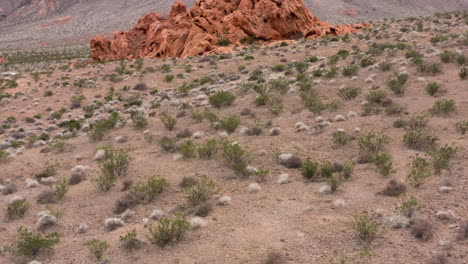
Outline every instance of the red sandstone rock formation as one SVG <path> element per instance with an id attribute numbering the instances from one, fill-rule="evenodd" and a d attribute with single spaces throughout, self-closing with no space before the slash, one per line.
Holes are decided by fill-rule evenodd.
<path id="1" fill-rule="evenodd" d="M 306 8 L 302 0 L 197 0 L 196 5 L 188 11 L 184 3 L 179 1 L 175 2 L 168 17 L 164 17 L 154 13 L 150 13 L 141 18 L 133 29 L 127 32 L 116 32 L 112 41 L 100 36 L 91 39 L 92 58 L 96 60 L 107 60 L 168 57 L 183 57 L 215 52 L 226 49 L 219 49 L 218 40 L 227 39 L 233 44 L 241 44 L 242 40 L 249 38 L 254 38 L 261 41 L 271 41 L 304 38 L 316 38 L 329 34 L 338 35 L 357 32 L 359 28 L 370 26 L 369 24 L 347 25 L 339 25 L 333 26 L 314 17 L 308 8 Z"/>

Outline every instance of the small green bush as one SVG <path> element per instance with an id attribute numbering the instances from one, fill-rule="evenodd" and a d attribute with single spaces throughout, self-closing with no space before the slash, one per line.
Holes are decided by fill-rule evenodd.
<path id="1" fill-rule="evenodd" d="M 417 156 L 415 156 L 414 158 L 413 156 L 411 163 L 410 162 L 411 169 L 406 179 L 408 183 L 415 187 L 418 187 L 422 185 L 431 175 L 431 173 L 429 169 L 430 164 L 427 160 L 421 157 Z"/>
<path id="2" fill-rule="evenodd" d="M 367 101 L 371 103 L 371 104 L 375 104 L 379 105 L 382 104 L 383 100 L 387 97 L 387 93 L 385 91 L 381 90 L 371 90 L 366 96 Z"/>
<path id="3" fill-rule="evenodd" d="M 405 87 L 404 87 L 408 79 L 409 75 L 404 73 L 399 73 L 401 74 L 395 73 L 393 77 L 387 81 L 387 85 L 391 91 L 398 95 L 404 94 L 405 90 Z"/>
<path id="4" fill-rule="evenodd" d="M 177 125 L 177 120 L 173 117 L 171 116 L 167 113 L 163 113 L 160 117 L 160 119 L 163 123 L 166 128 L 170 131 L 172 131 L 175 127 L 176 123 Z"/>
<path id="5" fill-rule="evenodd" d="M 405 134 L 403 139 L 405 146 L 406 146 L 411 149 L 420 150 L 427 150 L 431 149 L 439 138 L 431 135 L 430 133 L 425 130 L 421 129 L 415 129 L 413 130 L 408 130 Z"/>
<path id="6" fill-rule="evenodd" d="M 442 170 L 450 169 L 451 159 L 454 157 L 458 150 L 457 148 L 448 146 L 449 145 L 445 145 L 444 147 L 439 148 L 435 148 L 428 152 L 429 156 L 431 157 L 434 170 L 436 174 L 441 174 Z"/>
<path id="7" fill-rule="evenodd" d="M 461 121 L 455 124 L 456 130 L 460 132 L 463 135 L 465 135 L 468 130 L 468 121 Z"/>
<path id="8" fill-rule="evenodd" d="M 357 234 L 357 235 L 361 242 L 362 242 L 367 246 L 368 246 L 374 241 L 377 236 L 380 226 L 380 225 L 376 220 L 372 219 L 369 215 L 365 214 L 359 214 L 355 216 L 355 219 L 353 224 L 353 228 Z"/>
<path id="9" fill-rule="evenodd" d="M 231 115 L 221 120 L 219 120 L 220 127 L 224 130 L 229 133 L 233 133 L 236 130 L 240 123 L 240 117 L 236 115 Z"/>
<path id="10" fill-rule="evenodd" d="M 133 184 L 130 188 L 130 191 L 135 199 L 141 202 L 147 203 L 157 198 L 164 190 L 168 185 L 169 187 L 169 182 L 165 179 L 152 176 L 148 178 L 146 182 L 141 182 Z"/>
<path id="11" fill-rule="evenodd" d="M 109 245 L 106 241 L 102 241 L 97 239 L 93 239 L 86 244 L 90 252 L 96 259 L 97 260 L 101 260 L 104 253 L 109 247 Z"/>
<path id="12" fill-rule="evenodd" d="M 137 238 L 137 234 L 136 229 L 133 229 L 133 230 L 129 232 L 124 235 L 121 235 L 119 239 L 120 239 L 120 243 L 123 248 L 127 251 L 131 252 L 135 250 L 140 249 L 142 245 L 142 242 Z"/>
<path id="13" fill-rule="evenodd" d="M 302 164 L 300 169 L 301 173 L 306 179 L 311 180 L 315 180 L 318 178 L 319 174 L 319 163 L 315 162 L 312 162 L 310 158 L 307 158 L 305 162 Z"/>
<path id="14" fill-rule="evenodd" d="M 230 92 L 226 91 L 220 91 L 222 92 L 217 92 L 217 93 L 209 97 L 209 100 L 210 104 L 217 108 L 221 108 L 223 106 L 228 106 L 232 105 L 232 104 L 236 98 L 237 97 Z"/>
<path id="15" fill-rule="evenodd" d="M 6 216 L 9 221 L 22 218 L 26 213 L 31 205 L 25 200 L 17 200 L 13 202 L 12 202 L 7 205 L 6 212 Z"/>
<path id="16" fill-rule="evenodd" d="M 149 239 L 151 243 L 156 244 L 163 248 L 164 247 L 169 244 L 171 244 L 181 240 L 184 236 L 187 231 L 190 227 L 190 223 L 187 220 L 185 215 L 180 214 L 174 219 L 164 217 L 158 221 L 158 225 L 149 227 L 150 234 Z"/>
<path id="17" fill-rule="evenodd" d="M 347 136 L 346 132 L 340 131 L 334 131 L 332 135 L 333 142 L 335 146 L 343 146 L 347 144 L 351 141 L 352 138 L 348 135 Z"/>
<path id="18" fill-rule="evenodd" d="M 448 116 L 454 112 L 455 112 L 457 108 L 456 105 L 455 101 L 452 99 L 438 99 L 429 110 L 430 113 L 435 116 L 444 117 Z"/>
<path id="19" fill-rule="evenodd" d="M 344 76 L 348 77 L 357 75 L 358 71 L 359 71 L 359 67 L 356 65 L 350 65 L 345 67 L 344 67 L 342 71 L 343 76 Z"/>
<path id="20" fill-rule="evenodd" d="M 197 151 L 199 158 L 204 159 L 210 159 L 216 154 L 218 146 L 218 141 L 217 143 L 216 139 L 211 139 L 213 140 L 209 140 L 204 144 L 197 147 Z"/>
<path id="21" fill-rule="evenodd" d="M 348 86 L 341 88 L 338 90 L 338 94 L 342 99 L 346 100 L 350 100 L 354 99 L 358 96 L 360 92 L 360 88 L 356 87 Z"/>
<path id="22" fill-rule="evenodd" d="M 441 89 L 440 84 L 436 82 L 430 82 L 425 86 L 425 90 L 429 95 L 434 96 L 439 93 L 440 93 Z"/>
<path id="23" fill-rule="evenodd" d="M 186 199 L 189 205 L 194 206 L 196 206 L 202 203 L 207 201 L 211 196 L 218 193 L 219 191 L 214 181 L 210 179 L 205 176 L 204 176 L 199 179 L 195 185 L 190 188 L 186 190 L 187 194 Z"/>
<path id="24" fill-rule="evenodd" d="M 21 226 L 18 230 L 18 240 L 13 243 L 10 247 L 14 254 L 21 257 L 26 257 L 28 258 L 38 256 L 42 252 L 46 251 L 50 249 L 60 241 L 60 234 L 56 232 L 44 235 L 40 233 L 34 233 L 30 231 L 27 227 Z"/>

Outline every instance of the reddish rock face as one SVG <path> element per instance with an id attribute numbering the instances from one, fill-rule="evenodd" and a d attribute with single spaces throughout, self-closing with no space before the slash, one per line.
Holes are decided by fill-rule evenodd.
<path id="1" fill-rule="evenodd" d="M 144 58 L 184 57 L 226 51 L 226 47 L 220 48 L 217 42 L 227 39 L 233 44 L 241 44 L 244 40 L 251 38 L 261 41 L 272 41 L 303 38 L 317 38 L 328 34 L 339 35 L 356 32 L 361 28 L 371 26 L 370 24 L 344 25 L 333 26 L 314 17 L 308 8 L 306 8 L 302 0 L 197 0 L 194 6 L 188 11 L 184 3 L 179 1 L 175 2 L 168 17 L 164 17 L 154 13 L 150 13 L 141 18 L 133 29 L 127 32 L 116 32 L 112 41 L 100 36 L 91 39 L 92 59 L 97 60 L 110 60 Z"/>

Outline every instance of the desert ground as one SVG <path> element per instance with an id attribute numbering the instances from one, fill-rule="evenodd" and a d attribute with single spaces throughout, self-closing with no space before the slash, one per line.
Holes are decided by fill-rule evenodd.
<path id="1" fill-rule="evenodd" d="M 23 51 L 8 54 L 6 63 L 0 64 L 0 209 L 0 263 L 80 264 L 85 263 L 247 263 L 395 263 L 468 264 L 468 61 L 468 12 L 460 11 L 431 16 L 381 20 L 358 34 L 317 39 L 279 42 L 267 46 L 251 45 L 239 47 L 232 53 L 183 58 L 104 62 L 91 62 L 83 50 L 48 49 L 42 53 Z"/>

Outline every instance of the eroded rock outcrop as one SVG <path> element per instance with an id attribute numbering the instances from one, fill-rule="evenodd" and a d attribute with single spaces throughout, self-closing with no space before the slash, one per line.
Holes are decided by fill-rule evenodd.
<path id="1" fill-rule="evenodd" d="M 360 28 L 370 26 L 369 24 L 343 25 L 331 25 L 314 17 L 302 0 L 198 0 L 190 10 L 180 1 L 175 2 L 167 18 L 154 13 L 150 13 L 141 18 L 133 29 L 127 32 L 116 32 L 113 41 L 97 35 L 91 42 L 92 58 L 96 60 L 106 60 L 165 57 L 184 57 L 209 53 L 226 51 L 225 47 L 220 48 L 218 44 L 222 41 L 234 44 L 240 44 L 247 39 L 255 39 L 261 41 L 271 41 L 304 38 L 315 38 L 329 34 L 338 35 L 357 32 Z"/>

